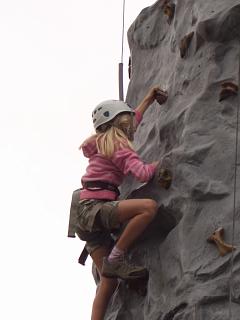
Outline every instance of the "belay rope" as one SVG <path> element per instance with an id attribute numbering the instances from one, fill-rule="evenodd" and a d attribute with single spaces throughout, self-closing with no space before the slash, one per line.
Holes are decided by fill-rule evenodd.
<path id="1" fill-rule="evenodd" d="M 123 76 L 123 60 L 124 46 L 124 42 L 125 24 L 125 0 L 123 0 L 122 11 L 122 30 L 121 49 L 121 61 L 119 64 L 118 72 L 119 78 L 118 76 L 119 88 L 119 100 L 124 101 L 124 95 Z M 133 124 L 134 120 L 133 117 L 133 113 L 131 113 L 131 130 L 133 133 Z"/>
<path id="2" fill-rule="evenodd" d="M 123 0 L 122 17 L 122 35 L 121 52 L 121 62 L 119 64 L 119 100 L 125 101 L 124 100 L 123 83 L 123 53 L 124 41 L 124 37 L 125 19 L 125 0 Z"/>
<path id="3" fill-rule="evenodd" d="M 238 154 L 238 150 L 239 132 L 239 99 L 238 97 L 237 110 L 237 114 L 236 121 L 237 121 L 236 125 L 236 129 L 235 150 L 235 158 L 234 179 L 234 192 L 233 207 L 232 226 L 232 246 L 234 246 L 235 239 L 236 209 L 236 201 L 237 177 Z M 233 249 L 231 253 L 230 268 L 229 289 L 229 320 L 232 320 L 232 306 L 233 286 L 233 276 L 234 256 L 234 251 Z"/>

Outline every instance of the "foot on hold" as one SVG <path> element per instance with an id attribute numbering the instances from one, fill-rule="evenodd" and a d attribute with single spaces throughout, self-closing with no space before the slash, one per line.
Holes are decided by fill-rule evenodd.
<path id="1" fill-rule="evenodd" d="M 181 58 L 184 58 L 186 55 L 187 51 L 189 47 L 194 34 L 194 32 L 192 32 L 190 33 L 183 38 L 180 43 L 180 54 Z"/>
<path id="2" fill-rule="evenodd" d="M 224 233 L 224 229 L 221 227 L 214 231 L 213 233 L 207 240 L 208 242 L 212 242 L 215 243 L 218 249 L 221 256 L 223 256 L 230 252 L 231 252 L 236 249 L 236 247 L 225 243 L 223 239 Z"/>
<path id="3" fill-rule="evenodd" d="M 123 280 L 128 280 L 132 279 L 143 278 L 147 276 L 148 272 L 148 271 L 145 267 L 132 265 L 127 262 L 126 259 L 123 258 L 120 260 L 113 261 L 109 262 L 107 257 L 104 257 L 103 259 L 102 272 L 102 276 L 109 278 L 119 278 Z"/>
<path id="4" fill-rule="evenodd" d="M 227 97 L 233 96 L 238 94 L 238 87 L 237 85 L 233 83 L 228 81 L 229 82 L 225 82 L 221 84 L 222 88 L 220 93 L 219 102 L 223 100 L 229 98 Z"/>

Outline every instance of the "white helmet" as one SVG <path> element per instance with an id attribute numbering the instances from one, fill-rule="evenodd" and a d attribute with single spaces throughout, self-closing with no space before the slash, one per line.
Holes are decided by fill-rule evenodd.
<path id="1" fill-rule="evenodd" d="M 93 123 L 95 129 L 96 129 L 101 125 L 108 122 L 113 119 L 119 114 L 123 112 L 125 112 L 134 113 L 134 112 L 128 105 L 128 104 L 122 101 L 116 100 L 106 100 L 97 105 L 92 113 Z"/>

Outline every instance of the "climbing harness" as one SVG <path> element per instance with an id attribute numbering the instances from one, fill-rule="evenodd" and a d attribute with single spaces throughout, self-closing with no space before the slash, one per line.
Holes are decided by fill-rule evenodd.
<path id="1" fill-rule="evenodd" d="M 125 0 L 123 0 L 122 17 L 122 35 L 121 52 L 121 62 L 119 64 L 119 100 L 124 100 L 123 80 L 123 53 L 124 41 L 124 37 L 125 19 Z"/>
<path id="2" fill-rule="evenodd" d="M 113 184 L 102 181 L 84 181 L 86 182 L 82 182 L 82 184 L 84 188 L 92 191 L 97 190 L 107 190 L 115 192 L 119 197 L 120 194 L 119 189 L 114 185 Z"/>
<path id="3" fill-rule="evenodd" d="M 238 155 L 238 151 L 239 131 L 239 97 L 238 100 L 237 109 L 237 113 L 236 122 L 237 120 L 236 129 L 235 152 L 235 159 L 234 178 L 234 193 L 233 208 L 232 227 L 232 239 L 231 243 L 233 247 L 234 245 L 235 237 L 236 207 L 236 199 L 237 179 L 237 171 Z M 232 251 L 231 256 L 230 265 L 231 263 L 230 270 L 229 289 L 229 320 L 232 320 L 232 308 L 233 282 L 233 269 L 234 255 L 234 251 Z"/>

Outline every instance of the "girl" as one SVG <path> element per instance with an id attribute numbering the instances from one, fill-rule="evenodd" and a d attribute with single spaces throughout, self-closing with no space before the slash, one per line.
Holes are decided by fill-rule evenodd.
<path id="1" fill-rule="evenodd" d="M 126 252 L 130 246 L 139 236 L 153 219 L 157 210 L 157 205 L 155 201 L 150 199 L 143 199 L 117 200 L 119 192 L 117 187 L 122 183 L 124 176 L 131 174 L 143 183 L 150 180 L 154 174 L 158 162 L 144 164 L 133 149 L 131 142 L 137 126 L 141 120 L 144 113 L 156 98 L 161 105 L 167 98 L 167 94 L 158 87 L 153 87 L 134 111 L 124 102 L 114 100 L 104 101 L 94 109 L 92 116 L 96 134 L 85 141 L 80 147 L 85 157 L 89 158 L 89 163 L 85 174 L 82 178 L 82 184 L 83 188 L 80 193 L 80 201 L 78 206 L 77 225 L 76 232 L 80 238 L 86 242 L 86 248 L 91 256 L 98 270 L 100 277 L 100 281 L 92 308 L 92 320 L 103 320 L 108 303 L 117 285 L 117 278 L 128 279 L 144 277 L 147 271 L 144 267 L 130 265 L 124 258 Z M 112 249 L 112 238 L 110 233 L 119 228 L 126 223 L 125 228 Z"/>

